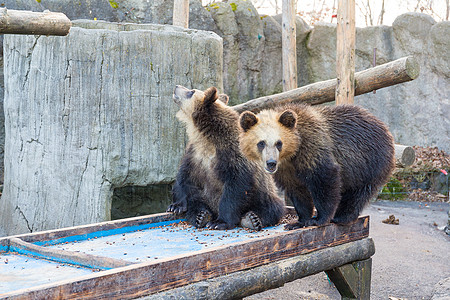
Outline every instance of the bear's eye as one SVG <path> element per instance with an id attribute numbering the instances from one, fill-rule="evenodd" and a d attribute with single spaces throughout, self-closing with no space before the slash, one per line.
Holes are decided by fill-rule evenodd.
<path id="1" fill-rule="evenodd" d="M 257 143 L 258 150 L 261 151 L 265 148 L 266 144 L 265 141 L 261 141 Z"/>
<path id="2" fill-rule="evenodd" d="M 190 91 L 186 93 L 186 99 L 190 99 L 193 95 L 195 91 L 194 90 L 190 90 Z"/>
<path id="3" fill-rule="evenodd" d="M 281 142 L 280 140 L 276 142 L 275 145 L 279 152 L 280 151 L 281 151 L 283 145 L 282 140 Z"/>

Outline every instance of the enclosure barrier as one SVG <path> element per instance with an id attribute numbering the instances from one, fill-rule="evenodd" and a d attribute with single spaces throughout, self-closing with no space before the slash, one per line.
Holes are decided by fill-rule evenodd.
<path id="1" fill-rule="evenodd" d="M 253 99 L 241 104 L 233 106 L 233 109 L 240 113 L 244 111 L 249 110 L 254 112 L 280 105 L 290 103 L 304 103 L 314 105 L 330 102 L 335 100 L 335 94 L 337 79 L 330 79 L 330 80 L 318 82 L 285 92 L 280 93 Z M 407 56 L 379 66 L 355 73 L 355 95 L 365 94 L 375 90 L 410 81 L 416 79 L 419 75 L 420 67 L 416 59 L 411 56 Z"/>

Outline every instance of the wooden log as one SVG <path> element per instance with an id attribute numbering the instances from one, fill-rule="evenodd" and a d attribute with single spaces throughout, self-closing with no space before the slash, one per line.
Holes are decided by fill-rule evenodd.
<path id="1" fill-rule="evenodd" d="M 25 242 L 18 238 L 9 238 L 9 251 L 24 255 L 32 256 L 62 263 L 66 263 L 94 269 L 111 269 L 131 265 L 135 263 L 122 260 L 99 256 L 56 249 L 44 247 Z"/>
<path id="2" fill-rule="evenodd" d="M 336 105 L 345 104 L 354 104 L 354 99 L 355 88 L 354 85 L 355 61 L 355 38 L 356 34 L 355 23 L 355 0 L 338 0 L 337 23 L 337 31 L 336 66 L 337 81 L 336 92 Z"/>
<path id="3" fill-rule="evenodd" d="M 414 57 L 410 56 L 401 58 L 396 60 L 373 68 L 355 73 L 355 95 L 361 95 L 379 89 L 416 79 L 419 75 L 419 65 L 417 61 Z M 335 97 L 336 79 L 324 81 L 311 84 L 292 90 L 285 92 L 253 99 L 241 104 L 232 107 L 239 113 L 248 110 L 255 112 L 265 109 L 271 108 L 277 105 L 292 103 L 303 103 L 313 105 L 334 101 Z"/>
<path id="4" fill-rule="evenodd" d="M 189 20 L 189 0 L 174 0 L 173 19 L 173 24 L 174 26 L 178 26 L 186 28 L 188 28 Z"/>
<path id="5" fill-rule="evenodd" d="M 283 91 L 288 91 L 297 88 L 297 62 L 296 39 L 296 25 L 295 21 L 296 13 L 295 5 L 296 1 L 292 0 L 283 0 L 282 5 L 282 61 L 283 83 Z"/>
<path id="6" fill-rule="evenodd" d="M 375 248 L 373 240 L 369 237 L 364 239 L 312 252 L 308 254 L 298 256 L 258 267 L 248 270 L 237 272 L 227 275 L 188 285 L 178 288 L 148 296 L 147 300 L 160 299 L 239 299 L 245 297 L 271 289 L 280 287 L 289 282 L 327 270 L 333 269 L 356 261 L 368 259 L 375 253 Z"/>
<path id="7" fill-rule="evenodd" d="M 410 166 L 414 163 L 415 159 L 415 151 L 412 147 L 408 146 L 400 145 L 396 144 L 395 147 L 395 152 L 396 166 L 399 167 L 406 167 Z"/>
<path id="8" fill-rule="evenodd" d="M 0 8 L 0 34 L 18 34 L 41 35 L 47 35 L 64 36 L 68 34 L 72 24 L 70 20 L 63 13 L 51 12 L 50 11 L 38 12 L 11 10 L 4 8 Z"/>

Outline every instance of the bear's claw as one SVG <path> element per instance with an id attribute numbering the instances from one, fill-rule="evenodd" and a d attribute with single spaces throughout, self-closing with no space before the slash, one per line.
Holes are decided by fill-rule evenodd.
<path id="1" fill-rule="evenodd" d="M 293 230 L 305 227 L 305 226 L 304 222 L 291 222 L 293 223 L 286 224 L 284 227 L 285 230 Z"/>
<path id="2" fill-rule="evenodd" d="M 216 221 L 211 221 L 206 224 L 206 227 L 210 229 L 217 230 L 222 230 L 233 229 L 227 223 L 219 220 L 214 220 Z"/>
<path id="3" fill-rule="evenodd" d="M 182 204 L 181 202 L 177 202 L 170 204 L 167 209 L 166 212 L 171 212 L 178 215 L 181 214 L 185 213 L 187 210 L 187 206 Z"/>
<path id="4" fill-rule="evenodd" d="M 324 222 L 323 220 L 319 220 L 315 217 L 305 221 L 300 221 L 287 224 L 284 228 L 286 230 L 292 230 L 305 227 L 316 226 L 321 226 L 326 224 L 329 222 Z"/>
<path id="5" fill-rule="evenodd" d="M 195 226 L 198 228 L 202 228 L 206 226 L 211 220 L 212 218 L 212 214 L 207 210 L 202 210 L 197 214 L 196 219 Z"/>
<path id="6" fill-rule="evenodd" d="M 241 226 L 247 228 L 254 230 L 259 231 L 262 229 L 262 222 L 260 218 L 257 214 L 252 211 L 248 211 L 241 220 Z"/>

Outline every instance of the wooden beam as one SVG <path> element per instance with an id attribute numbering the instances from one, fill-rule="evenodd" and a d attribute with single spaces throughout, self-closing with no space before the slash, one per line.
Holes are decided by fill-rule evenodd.
<path id="1" fill-rule="evenodd" d="M 219 299 L 223 300 L 232 299 L 239 299 L 271 289 L 278 288 L 289 282 L 327 270 L 337 268 L 343 265 L 351 264 L 352 262 L 369 259 L 375 252 L 375 246 L 371 237 L 356 241 L 319 250 L 306 254 L 283 260 L 247 270 L 237 272 L 227 275 L 188 285 L 152 295 L 148 297 L 148 300 L 159 299 Z"/>
<path id="2" fill-rule="evenodd" d="M 189 0 L 174 0 L 173 19 L 173 24 L 174 26 L 178 26 L 186 28 L 188 28 L 189 22 Z"/>
<path id="3" fill-rule="evenodd" d="M 337 38 L 336 61 L 337 87 L 336 85 L 336 105 L 343 104 L 353 104 L 354 102 L 355 89 L 354 84 L 355 62 L 355 38 L 356 34 L 355 27 L 355 0 L 338 0 L 337 23 Z"/>
<path id="4" fill-rule="evenodd" d="M 282 5 L 282 61 L 283 83 L 283 91 L 291 90 L 297 88 L 297 79 L 296 34 L 296 22 L 295 24 L 296 16 L 296 0 L 283 0 Z"/>
<path id="5" fill-rule="evenodd" d="M 81 253 L 74 252 L 39 246 L 25 242 L 18 238 L 9 238 L 9 251 L 24 255 L 40 258 L 43 258 L 51 261 L 55 261 L 61 263 L 66 263 L 94 269 L 109 269 L 127 266 L 135 263 L 122 260 Z"/>
<path id="6" fill-rule="evenodd" d="M 379 89 L 416 79 L 419 75 L 419 65 L 415 57 L 409 56 L 369 69 L 355 73 L 355 95 L 361 95 Z M 273 108 L 274 106 L 290 103 L 303 103 L 313 105 L 334 101 L 335 97 L 336 79 L 329 80 L 315 83 L 282 93 L 265 96 L 251 100 L 241 104 L 233 106 L 233 109 L 240 113 L 247 110 L 257 112 L 263 109 Z"/>
<path id="7" fill-rule="evenodd" d="M 50 12 L 51 11 L 38 12 L 11 10 L 4 8 L 0 8 L 0 34 L 19 34 L 42 35 L 47 35 L 64 36 L 68 34 L 72 24 L 70 20 L 62 13 Z"/>

